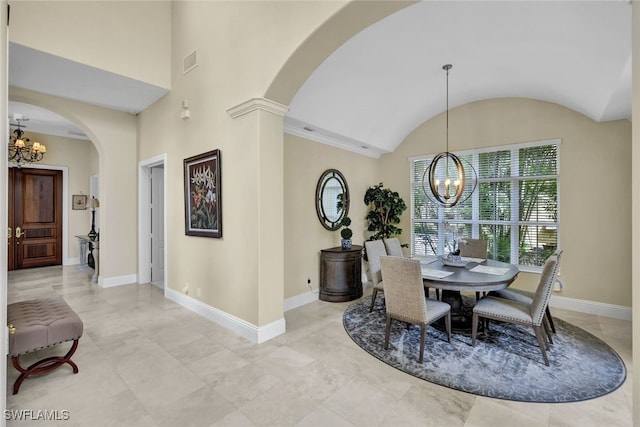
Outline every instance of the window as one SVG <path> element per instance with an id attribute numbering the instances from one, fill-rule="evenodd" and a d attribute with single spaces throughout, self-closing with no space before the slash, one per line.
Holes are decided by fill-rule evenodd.
<path id="1" fill-rule="evenodd" d="M 422 185 L 423 176 L 434 155 L 411 158 L 411 228 L 412 254 L 417 255 L 429 255 L 446 253 L 451 250 L 453 241 L 460 238 L 480 238 L 488 240 L 488 258 L 519 265 L 523 269 L 536 271 L 558 247 L 559 225 L 559 140 L 532 143 L 455 153 L 473 165 L 478 175 L 478 184 L 472 196 L 451 208 L 445 208 L 435 203 L 425 195 Z"/>

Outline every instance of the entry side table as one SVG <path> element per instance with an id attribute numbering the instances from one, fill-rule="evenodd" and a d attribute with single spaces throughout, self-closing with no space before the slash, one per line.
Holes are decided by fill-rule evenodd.
<path id="1" fill-rule="evenodd" d="M 87 258 L 89 253 L 94 257 L 94 267 L 93 265 L 94 273 L 92 276 L 92 281 L 96 283 L 98 282 L 99 274 L 99 240 L 91 240 L 88 236 L 82 235 L 77 235 L 76 237 L 78 240 L 80 256 L 80 264 L 77 268 L 82 269 L 89 267 Z"/>
<path id="2" fill-rule="evenodd" d="M 353 245 L 351 249 L 344 249 L 337 247 L 321 250 L 320 282 L 319 297 L 320 300 L 332 302 L 339 302 L 350 301 L 361 297 L 363 293 L 361 274 L 361 262 L 362 246 Z"/>

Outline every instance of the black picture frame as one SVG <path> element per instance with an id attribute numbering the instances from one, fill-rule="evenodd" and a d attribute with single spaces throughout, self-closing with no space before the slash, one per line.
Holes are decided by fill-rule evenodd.
<path id="1" fill-rule="evenodd" d="M 189 236 L 195 236 L 215 238 L 222 238 L 222 213 L 221 178 L 221 153 L 219 149 L 210 151 L 184 159 L 185 223 L 185 234 Z"/>

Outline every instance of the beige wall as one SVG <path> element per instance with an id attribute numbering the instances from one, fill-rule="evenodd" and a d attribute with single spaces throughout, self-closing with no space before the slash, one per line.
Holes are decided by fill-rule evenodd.
<path id="1" fill-rule="evenodd" d="M 282 118 L 260 111 L 234 119 L 229 116 L 228 109 L 263 94 L 287 58 L 312 31 L 340 7 L 341 3 L 326 2 L 177 2 L 173 6 L 173 72 L 172 91 L 139 115 L 139 161 L 166 154 L 167 227 L 166 244 L 168 261 L 166 286 L 179 293 L 189 285 L 189 296 L 255 325 L 264 325 L 283 318 L 283 234 L 283 217 Z M 184 236 L 184 219 L 183 159 L 216 148 L 221 150 L 223 239 Z M 182 75 L 182 58 L 194 48 L 198 48 L 199 67 Z M 186 98 L 189 102 L 191 114 L 190 120 L 180 120 L 181 104 Z"/>
<path id="2" fill-rule="evenodd" d="M 285 135 L 284 187 L 285 191 L 284 213 L 285 235 L 285 254 L 284 258 L 285 276 L 284 298 L 289 298 L 309 291 L 306 278 L 311 278 L 313 290 L 318 291 L 320 250 L 333 247 L 340 246 L 340 231 L 329 232 L 322 226 L 316 214 L 315 201 L 316 186 L 321 175 L 326 169 L 338 169 L 345 177 L 350 193 L 350 203 L 349 216 L 352 220 L 353 244 L 362 245 L 369 236 L 365 219 L 367 209 L 363 202 L 364 194 L 368 187 L 380 183 L 376 159 L 324 145 L 291 135 Z"/>
<path id="3" fill-rule="evenodd" d="M 65 257 L 75 259 L 79 257 L 75 236 L 87 234 L 90 229 L 90 210 L 72 210 L 72 195 L 77 194 L 89 195 L 89 183 L 91 158 L 98 155 L 91 141 L 25 132 L 25 136 L 46 145 L 47 151 L 44 160 L 37 164 L 38 167 L 55 166 L 64 166 L 68 168 L 68 192 L 67 196 L 68 210 L 68 221 L 64 226 L 64 230 L 68 238 L 68 250 Z"/>
<path id="4" fill-rule="evenodd" d="M 161 87 L 170 88 L 171 16 L 171 1 L 41 1 L 19 0 L 11 2 L 10 41 L 38 50 Z"/>
<path id="5" fill-rule="evenodd" d="M 493 99 L 464 105 L 449 111 L 449 147 L 451 151 L 557 138 L 561 139 L 560 152 L 560 245 L 564 251 L 560 274 L 566 288 L 559 295 L 572 298 L 629 307 L 631 303 L 631 204 L 628 185 L 631 177 L 631 123 L 626 120 L 598 123 L 578 113 L 555 104 L 525 99 Z M 381 156 L 379 168 L 381 179 L 396 189 L 409 203 L 408 157 L 444 151 L 444 115 L 442 114 L 416 128 L 393 153 Z M 533 290 L 540 275 L 521 273 L 517 286 Z M 400 224 L 409 232 L 410 216 L 408 210 Z"/>
<path id="6" fill-rule="evenodd" d="M 633 372 L 633 395 L 635 399 L 633 407 L 633 417 L 634 425 L 640 425 L 640 404 L 637 403 L 640 395 L 640 371 L 637 367 L 637 362 L 640 358 L 640 308 L 640 263 L 637 256 L 640 252 L 640 167 L 640 133 L 638 127 L 634 127 L 632 138 L 632 163 L 637 166 L 632 169 L 632 199 L 633 203 L 632 210 L 632 251 L 633 255 L 632 266 L 633 292 L 632 292 L 633 318 L 632 324 L 633 330 L 633 358 L 636 362 Z M 640 85 L 640 7 L 635 0 L 632 4 L 632 75 L 633 98 L 632 121 L 640 122 Z"/>
<path id="7" fill-rule="evenodd" d="M 3 244 L 0 248 L 0 318 L 5 319 L 7 315 L 7 266 L 8 256 L 7 245 Z M 0 117 L 8 117 L 8 112 L 7 94 L 8 90 L 8 75 L 7 64 L 3 63 L 0 67 Z M 0 186 L 0 199 L 6 207 L 8 195 L 8 172 L 6 168 L 0 174 L 2 183 Z M 0 32 L 0 56 L 5 59 L 8 54 L 8 30 L 5 26 Z M 5 22 L 8 17 L 8 3 L 4 0 L 0 0 L 0 22 Z M 0 209 L 0 223 L 4 228 L 8 223 L 8 208 Z M 0 134 L 5 135 L 9 134 L 8 120 L 0 120 Z M 0 409 L 5 410 L 6 406 L 6 389 L 0 390 Z M 5 384 L 7 377 L 7 371 L 6 364 L 0 368 L 0 383 Z M 6 165 L 8 155 L 7 150 L 0 150 L 0 164 Z M 7 328 L 0 328 L 0 341 L 5 343 L 8 338 Z"/>

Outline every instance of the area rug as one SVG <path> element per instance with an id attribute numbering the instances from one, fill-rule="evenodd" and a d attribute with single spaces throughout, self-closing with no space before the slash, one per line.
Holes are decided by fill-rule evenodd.
<path id="1" fill-rule="evenodd" d="M 471 336 L 454 333 L 450 345 L 444 331 L 433 327 L 428 327 L 423 364 L 418 363 L 420 336 L 419 326 L 412 325 L 408 330 L 403 322 L 393 321 L 388 350 L 384 350 L 385 314 L 382 297 L 378 296 L 373 312 L 369 312 L 370 299 L 362 298 L 348 307 L 343 316 L 343 323 L 346 331 L 356 344 L 375 357 L 391 366 L 421 379 L 457 390 L 487 397 L 516 401 L 550 403 L 574 402 L 595 398 L 614 391 L 623 383 L 626 377 L 626 368 L 618 354 L 604 342 L 591 334 L 565 321 L 554 317 L 556 332 L 553 336 L 554 343 L 548 352 L 550 367 L 545 365 L 532 329 L 510 324 L 491 322 L 489 330 L 478 333 L 475 347 L 471 347 Z M 467 306 L 472 303 L 470 299 L 466 299 Z"/>

